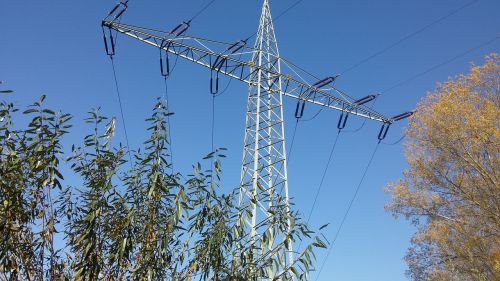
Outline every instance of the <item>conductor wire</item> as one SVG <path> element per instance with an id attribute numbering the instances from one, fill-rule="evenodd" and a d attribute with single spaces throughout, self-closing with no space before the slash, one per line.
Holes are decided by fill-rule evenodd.
<path id="1" fill-rule="evenodd" d="M 295 139 L 296 134 L 298 127 L 299 119 L 297 119 L 295 123 L 294 129 L 293 132 L 290 146 L 288 150 L 287 161 L 288 164 L 290 160 L 293 150 Z"/>
<path id="2" fill-rule="evenodd" d="M 322 188 L 324 181 L 325 178 L 328 171 L 333 158 L 334 152 L 341 134 L 341 130 L 338 130 L 338 131 L 331 149 L 327 163 L 324 170 L 319 184 L 316 190 L 314 199 L 306 221 L 306 224 L 308 224 L 310 220 L 316 206 L 318 198 Z M 300 251 L 300 248 L 302 241 L 299 244 L 298 248 Z"/>
<path id="3" fill-rule="evenodd" d="M 474 0 L 467 3 L 447 14 L 430 23 L 415 31 L 405 36 L 391 44 L 369 56 L 365 58 L 341 72 L 342 75 L 356 68 L 378 56 L 390 50 L 398 45 L 419 34 L 423 32 L 433 26 L 437 24 L 454 15 L 460 11 L 471 6 L 480 0 Z"/>
<path id="4" fill-rule="evenodd" d="M 318 197 L 321 191 L 322 185 L 323 187 L 324 180 L 328 171 L 333 158 L 334 152 L 341 134 L 341 130 L 340 129 L 337 133 L 337 134 L 331 149 L 328 160 L 322 175 L 319 186 L 317 187 L 313 203 L 309 213 L 308 216 L 306 223 L 309 223 L 311 217 L 316 206 Z"/>
<path id="5" fill-rule="evenodd" d="M 335 243 L 339 236 L 348 216 L 357 197 L 359 193 L 361 187 L 372 164 L 381 142 L 379 141 L 375 147 L 373 151 L 366 167 L 352 197 L 345 212 L 340 224 L 338 227 L 329 249 L 325 258 L 324 259 L 317 276 L 315 280 L 318 280 L 327 261 Z"/>
<path id="6" fill-rule="evenodd" d="M 172 136 L 171 125 L 171 118 L 170 104 L 168 92 L 168 87 L 167 76 L 164 76 L 164 85 L 165 87 L 164 98 L 166 102 L 167 116 L 168 136 L 169 149 L 170 159 L 171 171 L 173 175 L 174 173 L 173 150 Z"/>
<path id="7" fill-rule="evenodd" d="M 197 18 L 200 15 L 213 4 L 216 0 L 213 0 L 211 1 L 200 10 L 189 20 L 190 22 Z"/>
<path id="8" fill-rule="evenodd" d="M 119 106 L 121 116 L 124 132 L 127 148 L 127 152 L 129 157 L 130 165 L 133 166 L 133 164 L 131 155 L 128 135 L 127 130 L 126 122 L 125 120 L 123 107 L 117 77 L 114 61 L 113 56 L 110 56 L 110 59 L 112 67 L 115 85 Z"/>
<path id="9" fill-rule="evenodd" d="M 485 42 L 475 46 L 447 60 L 437 64 L 431 67 L 426 70 L 408 78 L 390 87 L 383 91 L 383 93 L 386 93 L 391 91 L 398 87 L 399 87 L 416 79 L 434 70 L 450 63 L 472 52 L 491 44 L 500 38 L 500 35 L 496 35 L 496 36 L 492 38 Z"/>
<path id="10" fill-rule="evenodd" d="M 298 0 L 287 8 L 276 17 L 273 20 L 263 27 L 264 28 L 268 27 L 266 26 L 268 25 L 275 22 L 290 11 L 292 9 L 302 2 L 304 0 Z M 247 38 L 246 40 L 248 40 L 255 36 L 259 32 L 256 32 L 254 33 L 248 37 Z"/>

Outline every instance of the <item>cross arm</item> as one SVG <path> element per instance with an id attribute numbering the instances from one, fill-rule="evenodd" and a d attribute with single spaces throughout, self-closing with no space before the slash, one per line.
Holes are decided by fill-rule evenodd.
<path id="1" fill-rule="evenodd" d="M 388 125 L 392 124 L 395 120 L 387 117 L 364 105 L 355 102 L 357 101 L 338 88 L 328 85 L 314 86 L 318 83 L 311 82 L 313 78 L 298 67 L 286 63 L 289 73 L 279 72 L 274 68 L 270 67 L 257 66 L 251 59 L 252 53 L 260 51 L 246 46 L 235 48 L 236 44 L 228 43 L 168 32 L 125 24 L 112 21 L 104 20 L 102 24 L 105 43 L 108 54 L 114 54 L 114 40 L 112 30 L 157 48 L 165 54 L 167 62 L 161 67 L 169 67 L 168 58 L 169 54 L 195 63 L 210 69 L 213 76 L 224 75 L 247 83 L 252 84 L 250 77 L 257 71 L 262 71 L 273 79 L 281 79 L 284 86 L 281 94 L 296 99 L 301 103 L 310 103 L 369 119 L 375 120 Z"/>

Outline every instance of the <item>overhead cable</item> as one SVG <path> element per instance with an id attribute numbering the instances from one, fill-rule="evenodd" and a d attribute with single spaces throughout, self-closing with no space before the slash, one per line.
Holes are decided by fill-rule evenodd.
<path id="1" fill-rule="evenodd" d="M 327 261 L 336 241 L 338 238 L 349 214 L 352 208 L 353 204 L 357 197 L 359 193 L 360 189 L 372 164 L 377 151 L 380 145 L 380 140 L 375 147 L 367 164 L 360 180 L 350 201 L 342 219 L 338 227 L 334 237 L 330 245 L 329 249 L 325 258 L 324 259 L 317 276 L 315 280 L 318 280 Z"/>
<path id="2" fill-rule="evenodd" d="M 340 74 L 344 74 L 356 68 L 378 56 L 388 51 L 402 43 L 415 36 L 423 32 L 433 26 L 437 24 L 454 15 L 460 11 L 471 6 L 480 0 L 474 0 L 469 2 L 447 14 L 437 19 L 417 30 L 412 32 L 396 41 L 380 50 L 365 58 L 344 70 Z"/>
<path id="3" fill-rule="evenodd" d="M 450 63 L 472 52 L 491 44 L 500 38 L 500 35 L 496 35 L 496 36 L 492 38 L 485 42 L 475 46 L 455 56 L 447 60 L 437 64 L 424 71 L 419 73 L 404 80 L 388 88 L 381 93 L 386 93 L 391 91 L 398 87 L 410 82 L 434 70 Z"/>
<path id="4" fill-rule="evenodd" d="M 267 25 L 274 23 L 291 10 L 303 1 L 304 0 L 298 0 L 295 2 L 283 11 L 270 22 L 265 26 L 263 27 L 267 27 Z M 246 40 L 248 40 L 256 35 L 257 35 L 258 31 L 252 34 L 253 35 L 248 36 Z"/>
<path id="5" fill-rule="evenodd" d="M 330 166 L 334 153 L 336 147 L 342 130 L 338 130 L 336 137 L 334 141 L 324 170 L 319 184 L 315 192 L 313 203 L 310 210 L 307 218 L 306 223 L 307 224 L 309 223 L 312 215 L 316 206 L 318 198 L 322 188 L 324 181 L 325 178 Z M 300 248 L 302 241 L 299 244 L 298 248 L 300 251 Z"/>
<path id="6" fill-rule="evenodd" d="M 215 2 L 217 0 L 212 0 L 201 9 L 189 20 L 190 22 L 197 18 L 199 16 Z"/>
<path id="7" fill-rule="evenodd" d="M 168 92 L 168 87 L 167 76 L 164 76 L 164 87 L 165 85 L 164 98 L 166 103 L 167 115 L 168 136 L 168 141 L 170 148 L 169 150 L 170 158 L 171 171 L 173 175 L 174 173 L 173 150 L 172 134 L 171 127 L 171 119 L 170 117 L 171 113 L 170 108 L 170 104 Z"/>
<path id="8" fill-rule="evenodd" d="M 121 117 L 123 126 L 124 132 L 127 148 L 130 164 L 131 165 L 133 165 L 131 154 L 130 150 L 131 150 L 129 143 L 128 133 L 127 132 L 127 128 L 125 120 L 123 107 L 119 88 L 118 83 L 115 66 L 113 56 L 110 56 L 110 59 L 112 67 L 115 85 L 118 100 Z"/>
<path id="9" fill-rule="evenodd" d="M 328 171 L 333 158 L 334 152 L 338 142 L 340 136 L 342 131 L 340 130 L 339 130 L 333 143 L 332 147 L 330 151 L 329 157 L 321 178 L 320 182 L 316 190 L 314 200 L 307 218 L 306 225 L 310 220 L 316 206 L 317 200 L 324 182 L 324 180 Z"/>
<path id="10" fill-rule="evenodd" d="M 108 50 L 108 47 L 106 37 L 103 28 L 104 41 L 107 55 L 109 56 L 111 62 L 114 80 L 117 97 L 123 126 L 129 161 L 131 166 L 133 165 L 131 154 L 131 148 L 129 142 L 128 134 L 127 129 L 121 97 L 116 71 L 114 60 L 115 50 L 117 44 L 117 40 L 118 36 L 116 31 L 114 40 L 110 29 L 110 45 Z M 108 15 L 108 17 L 114 12 L 116 12 L 119 7 L 123 6 L 122 10 L 115 16 L 114 20 L 118 19 L 118 22 L 120 22 L 122 18 L 123 13 L 125 12 L 128 7 L 128 1 L 122 2 L 121 0 L 113 9 Z"/>
<path id="11" fill-rule="evenodd" d="M 166 102 L 167 108 L 169 115 L 167 116 L 168 130 L 169 130 L 168 134 L 170 149 L 169 154 L 170 152 L 170 157 L 172 174 L 174 173 L 173 158 L 173 150 L 172 137 L 170 111 L 170 103 L 168 95 L 168 84 L 167 79 L 170 75 L 163 75 L 164 79 L 165 91 L 164 95 Z M 204 7 L 194 14 L 188 22 L 189 23 L 196 19 L 199 16 L 211 6 L 216 0 L 212 0 L 208 3 L 204 6 Z M 178 60 L 178 56 L 176 56 L 176 59 L 173 66 L 172 71 L 176 68 Z M 212 151 L 213 149 L 213 131 L 212 133 Z M 161 51 L 160 49 L 160 53 L 161 55 Z"/>
<path id="12" fill-rule="evenodd" d="M 406 134 L 403 134 L 397 141 L 390 143 L 384 142 L 382 141 L 381 143 L 388 146 L 392 146 L 396 145 L 400 143 L 406 138 Z"/>
<path id="13" fill-rule="evenodd" d="M 295 124 L 292 136 L 291 143 L 291 144 L 288 150 L 287 157 L 287 164 L 290 161 L 293 150 L 295 139 L 296 134 L 298 127 L 299 120 L 297 117 Z"/>

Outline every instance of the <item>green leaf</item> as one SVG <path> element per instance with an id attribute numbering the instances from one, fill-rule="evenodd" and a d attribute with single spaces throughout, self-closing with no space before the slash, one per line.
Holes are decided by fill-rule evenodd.
<path id="1" fill-rule="evenodd" d="M 319 230 L 321 230 L 327 227 L 330 223 L 328 223 L 324 225 L 319 228 Z"/>
<path id="2" fill-rule="evenodd" d="M 37 110 L 32 108 L 30 109 L 29 109 L 23 112 L 23 114 L 29 114 L 35 112 L 37 112 Z"/>

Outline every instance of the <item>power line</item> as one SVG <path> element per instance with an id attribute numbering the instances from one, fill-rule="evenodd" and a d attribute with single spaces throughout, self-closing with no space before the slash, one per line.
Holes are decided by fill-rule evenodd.
<path id="1" fill-rule="evenodd" d="M 219 92 L 221 93 L 214 94 L 215 97 L 217 97 L 221 96 L 226 93 L 230 86 L 234 78 L 231 76 L 223 91 Z M 238 58 L 238 60 L 240 60 L 242 56 L 242 54 L 240 54 Z"/>
<path id="2" fill-rule="evenodd" d="M 127 129 L 124 113 L 119 86 L 116 72 L 116 68 L 114 62 L 114 52 L 113 50 L 113 54 L 108 54 L 111 62 L 114 80 L 117 97 L 119 105 L 120 113 L 122 121 L 125 138 L 126 143 L 127 147 L 127 152 L 129 159 L 130 164 L 133 168 L 134 165 L 132 161 L 131 152 L 131 148 L 129 142 L 128 134 Z M 116 31 L 115 34 L 115 41 L 111 43 L 116 47 L 118 40 L 118 31 Z M 118 20 L 118 22 L 121 22 L 122 18 L 121 16 Z M 113 40 L 112 37 L 111 40 Z"/>
<path id="3" fill-rule="evenodd" d="M 126 141 L 128 154 L 130 163 L 130 165 L 133 165 L 130 149 L 128 134 L 127 132 L 125 119 L 124 114 L 123 106 L 122 105 L 121 96 L 119 88 L 118 83 L 115 66 L 113 56 L 110 56 L 111 65 L 112 65 L 114 79 L 119 106 L 124 132 L 125 137 Z"/>
<path id="4" fill-rule="evenodd" d="M 391 91 L 396 88 L 414 80 L 434 70 L 452 62 L 470 53 L 488 45 L 500 38 L 500 35 L 498 35 L 485 42 L 475 46 L 449 59 L 433 66 L 428 69 L 402 81 L 388 88 L 381 93 L 386 93 Z"/>
<path id="5" fill-rule="evenodd" d="M 481 44 L 475 46 L 445 61 L 435 65 L 428 69 L 424 71 L 402 81 L 388 88 L 381 93 L 386 93 L 398 87 L 422 76 L 436 69 L 454 61 L 474 51 L 490 44 L 500 38 L 500 36 L 498 35 L 493 38 Z M 335 242 L 349 212 L 356 197 L 363 180 L 366 174 L 367 170 L 366 168 L 361 181 L 356 190 L 355 194 L 348 207 L 346 214 L 343 219 L 336 234 L 332 244 Z M 396 141 L 391 143 L 383 142 L 378 143 L 390 146 L 396 145 L 402 142 L 406 138 L 406 134 L 404 134 Z M 373 158 L 378 147 L 378 144 L 374 153 L 368 165 L 371 165 Z M 473 1 L 459 9 L 462 9 L 468 6 L 477 1 Z M 365 125 L 364 121 L 360 128 L 353 131 L 354 132 L 358 131 Z M 311 215 L 311 213 L 309 214 L 308 222 Z M 323 269 L 324 263 L 319 272 Z M 455 10 L 454 13 L 458 12 L 458 10 Z M 328 252 L 327 259 L 330 252 Z"/>
<path id="6" fill-rule="evenodd" d="M 376 57 L 386 52 L 400 44 L 417 35 L 423 32 L 433 26 L 437 24 L 454 15 L 460 11 L 471 6 L 480 0 L 473 0 L 445 15 L 432 22 L 413 32 L 405 36 L 391 44 L 369 56 L 365 58 L 341 72 L 341 76 L 342 75 L 358 67 Z"/>
<path id="7" fill-rule="evenodd" d="M 312 117 L 304 120 L 301 120 L 301 122 L 308 122 L 313 120 L 318 117 L 321 112 L 322 112 L 325 107 L 321 107 Z"/>
<path id="8" fill-rule="evenodd" d="M 331 149 L 327 163 L 324 170 L 319 184 L 316 190 L 314 199 L 306 221 L 306 224 L 308 224 L 310 220 L 317 203 L 318 198 L 325 178 L 331 163 L 335 149 L 337 145 L 341 132 L 341 130 L 338 130 L 337 134 Z M 300 241 L 298 248 L 299 250 L 303 240 Z"/>
<path id="9" fill-rule="evenodd" d="M 424 71 L 412 76 L 397 83 L 389 87 L 385 90 L 381 92 L 381 95 L 388 93 L 396 88 L 408 83 L 418 78 L 450 63 L 472 52 L 491 44 L 500 38 L 500 35 L 497 35 L 489 40 L 473 47 L 447 60 L 437 64 L 429 68 Z M 382 144 L 387 145 L 396 145 L 405 139 L 406 135 L 403 135 L 400 139 L 393 143 L 388 143 L 382 142 Z M 357 132 L 361 130 L 365 126 L 366 120 L 364 120 L 361 126 L 355 130 L 347 131 L 344 132 Z M 376 101 L 372 104 L 372 108 L 373 107 L 378 100 L 374 100 Z"/>
<path id="10" fill-rule="evenodd" d="M 200 15 L 213 4 L 216 0 L 213 0 L 211 1 L 195 14 L 189 21 L 190 22 L 197 18 Z"/>
<path id="11" fill-rule="evenodd" d="M 398 144 L 403 141 L 406 137 L 406 134 L 403 134 L 397 141 L 390 143 L 384 142 L 382 141 L 381 143 L 388 146 L 393 146 Z"/>
<path id="12" fill-rule="evenodd" d="M 303 1 L 304 0 L 298 0 L 295 2 L 287 8 L 277 16 L 270 22 L 266 25 L 265 24 L 264 28 L 268 26 L 267 25 L 274 23 L 291 10 Z M 252 34 L 253 35 L 248 36 L 246 40 L 248 40 L 257 35 L 258 31 Z"/>
<path id="13" fill-rule="evenodd" d="M 212 106 L 211 131 L 211 152 L 214 152 L 214 140 L 215 122 L 215 95 L 212 95 Z"/>
<path id="14" fill-rule="evenodd" d="M 321 193 L 321 189 L 327 173 L 333 158 L 333 154 L 337 145 L 340 136 L 341 130 L 339 130 L 336 136 L 331 149 L 330 151 L 330 155 L 328 156 L 328 160 L 326 163 L 326 165 L 322 175 L 321 174 L 321 179 L 315 193 L 313 203 L 310 210 L 309 209 L 309 214 L 307 217 L 306 224 L 309 224 L 309 222 L 316 206 L 316 204 L 318 201 L 319 194 Z M 303 240 L 301 240 L 298 247 L 299 251 Z"/>
<path id="15" fill-rule="evenodd" d="M 292 9 L 297 6 L 297 5 L 303 1 L 304 0 L 298 0 L 282 12 L 276 17 L 274 18 L 273 22 L 277 21 L 279 19 L 287 13 Z"/>
<path id="16" fill-rule="evenodd" d="M 171 130 L 170 105 L 168 94 L 168 84 L 167 80 L 169 75 L 164 75 L 165 92 L 164 94 L 166 102 L 168 114 L 167 118 L 168 132 L 168 138 L 170 149 L 169 154 L 170 152 L 170 162 L 172 173 L 174 173 L 173 156 L 172 132 Z M 193 21 L 211 6 L 216 0 L 211 0 L 211 1 L 204 6 L 204 7 L 194 14 L 188 22 L 189 23 Z M 214 149 L 213 139 L 214 129 L 214 122 L 212 119 L 212 152 Z M 175 60 L 174 65 L 171 72 L 176 68 L 178 60 L 178 55 Z M 214 104 L 211 109 L 214 111 Z M 212 117 L 213 120 L 216 117 Z M 161 48 L 160 51 L 161 53 Z"/>
<path id="17" fill-rule="evenodd" d="M 299 119 L 297 118 L 294 128 L 292 136 L 291 144 L 288 150 L 289 151 L 287 157 L 287 164 L 290 161 L 293 150 L 295 139 L 296 134 L 298 127 Z"/>
<path id="18" fill-rule="evenodd" d="M 354 133 L 358 132 L 362 129 L 363 129 L 366 123 L 367 119 L 364 119 L 361 125 L 356 129 L 350 130 L 346 130 L 343 132 L 350 133 Z M 375 99 L 371 105 L 371 108 L 373 108 L 377 102 L 378 100 L 379 99 Z M 380 93 L 376 93 L 377 97 L 381 95 Z"/>
<path id="19" fill-rule="evenodd" d="M 164 97 L 166 102 L 167 116 L 168 136 L 168 142 L 170 147 L 169 151 L 170 155 L 170 162 L 172 174 L 174 173 L 173 154 L 172 132 L 171 129 L 171 119 L 170 117 L 171 113 L 170 108 L 170 104 L 168 92 L 168 87 L 167 76 L 164 76 L 164 82 L 165 88 Z"/>
<path id="20" fill-rule="evenodd" d="M 317 200 L 322 188 L 324 181 L 332 160 L 333 159 L 333 155 L 338 142 L 339 138 L 341 134 L 341 130 L 340 129 L 337 133 L 337 134 L 331 149 L 327 163 L 324 170 L 319 184 L 316 190 L 315 195 L 312 206 L 308 215 L 308 217 L 306 223 L 307 225 L 309 222 L 311 217 L 316 206 Z"/>
<path id="21" fill-rule="evenodd" d="M 323 262 L 316 278 L 316 280 L 318 280 L 329 256 L 338 237 L 343 227 L 352 207 L 355 200 L 356 199 L 362 185 L 369 169 L 371 166 L 373 162 L 373 160 L 380 145 L 380 142 L 378 142 L 374 149 L 366 167 L 359 182 L 353 195 L 349 203 L 345 213 L 337 230 L 336 233 L 325 258 Z"/>
<path id="22" fill-rule="evenodd" d="M 215 132 L 215 117 L 216 119 L 215 112 L 215 104 L 216 96 L 212 94 L 212 101 L 211 130 L 211 150 L 210 155 L 211 153 L 210 162 L 211 160 L 210 177 L 211 185 L 213 185 L 214 181 L 214 172 L 215 168 L 214 164 L 215 150 L 214 144 Z"/>

